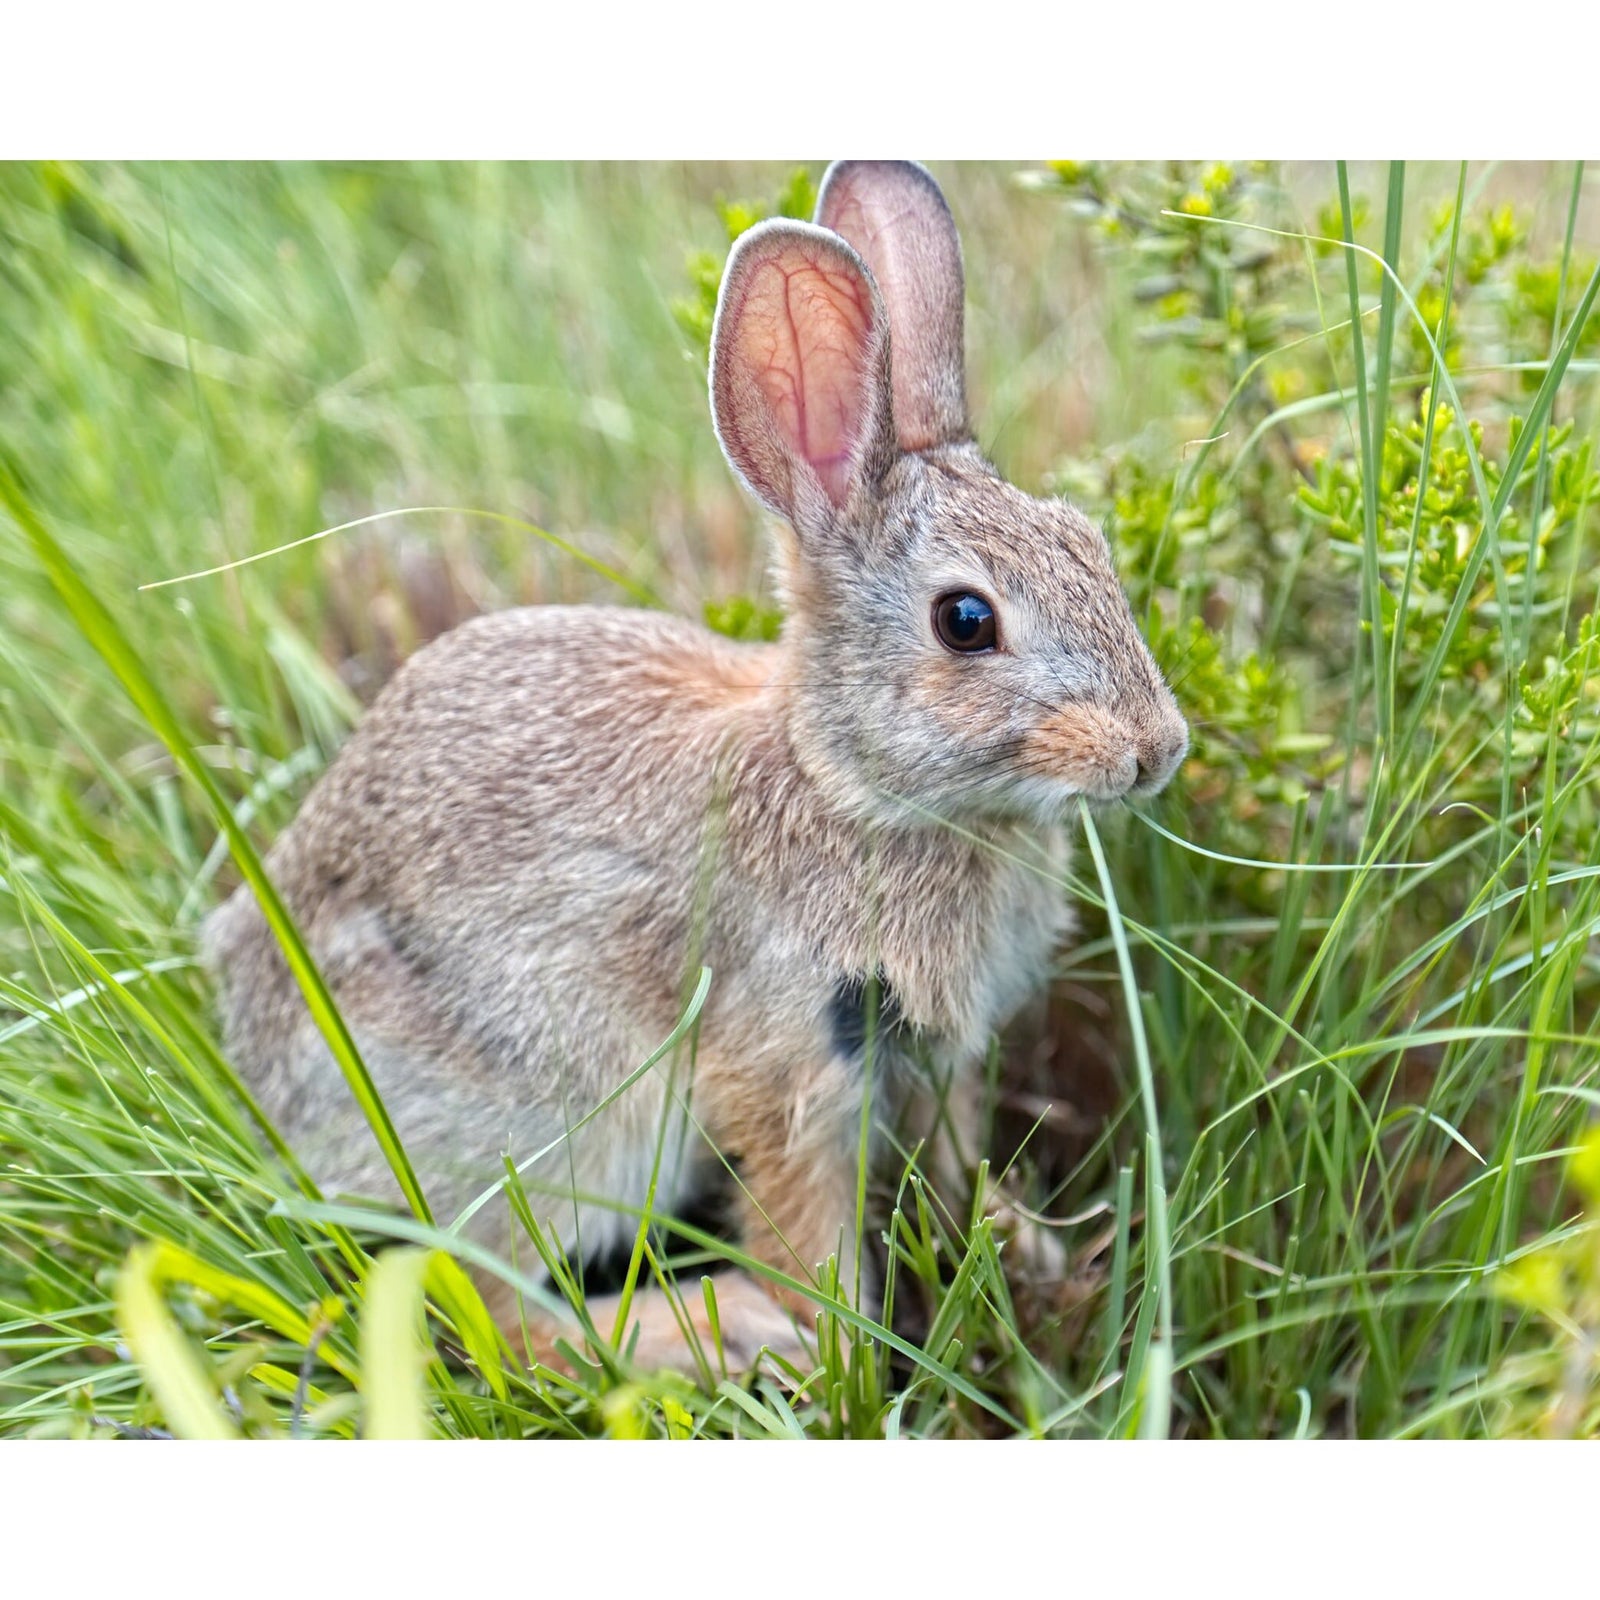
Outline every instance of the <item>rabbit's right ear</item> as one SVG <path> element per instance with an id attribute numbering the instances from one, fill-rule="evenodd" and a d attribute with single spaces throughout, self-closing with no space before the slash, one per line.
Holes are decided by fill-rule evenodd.
<path id="1" fill-rule="evenodd" d="M 964 277 L 961 249 L 955 224 L 938 183 L 926 169 L 912 161 L 835 161 L 823 176 L 814 221 L 842 236 L 869 266 L 887 308 L 893 338 L 893 405 L 901 450 L 917 452 L 971 438 L 965 403 L 963 315 Z"/>
<path id="2" fill-rule="evenodd" d="M 724 271 L 712 337 L 710 383 L 715 428 L 730 464 L 761 501 L 793 524 L 801 534 L 829 523 L 859 489 L 871 489 L 896 456 L 889 367 L 889 321 L 868 268 L 842 238 L 807 223 L 775 219 L 752 228 L 737 240 Z"/>

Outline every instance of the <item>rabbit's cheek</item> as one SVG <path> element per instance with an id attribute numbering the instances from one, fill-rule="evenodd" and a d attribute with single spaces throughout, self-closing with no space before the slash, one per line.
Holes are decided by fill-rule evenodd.
<path id="1" fill-rule="evenodd" d="M 991 671 L 993 661 L 977 657 L 968 660 L 948 657 L 927 660 L 919 667 L 912 681 L 911 700 L 932 718 L 958 749 L 975 741 L 987 742 L 980 730 L 992 727 L 994 718 L 995 689 Z"/>

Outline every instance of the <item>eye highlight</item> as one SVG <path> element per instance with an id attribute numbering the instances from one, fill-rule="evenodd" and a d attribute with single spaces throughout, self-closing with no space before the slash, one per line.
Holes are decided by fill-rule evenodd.
<path id="1" fill-rule="evenodd" d="M 969 592 L 946 594 L 934 602 L 932 617 L 934 630 L 941 643 L 954 652 L 970 654 L 994 650 L 997 640 L 997 621 L 993 607 L 980 595 Z"/>

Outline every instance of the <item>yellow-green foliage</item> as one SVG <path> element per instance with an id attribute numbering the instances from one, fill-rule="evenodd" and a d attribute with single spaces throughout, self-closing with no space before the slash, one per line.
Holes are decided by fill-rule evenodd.
<path id="1" fill-rule="evenodd" d="M 1569 1169 L 1572 1187 L 1583 1208 L 1581 1217 L 1560 1239 L 1528 1252 L 1500 1271 L 1495 1281 L 1499 1294 L 1541 1318 L 1555 1336 L 1549 1350 L 1521 1359 L 1517 1372 L 1521 1387 L 1507 1403 L 1504 1431 L 1566 1436 L 1600 1433 L 1600 1126 L 1590 1127 L 1572 1158 Z"/>

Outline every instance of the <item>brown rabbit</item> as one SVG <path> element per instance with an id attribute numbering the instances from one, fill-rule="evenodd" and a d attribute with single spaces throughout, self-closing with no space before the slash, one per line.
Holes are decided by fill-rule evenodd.
<path id="1" fill-rule="evenodd" d="M 417 654 L 388 685 L 269 856 L 269 867 L 333 989 L 439 1217 L 449 1220 L 514 1160 L 549 1150 L 526 1174 L 545 1223 L 573 1257 L 593 1258 L 631 1240 L 669 1118 L 655 1209 L 669 1215 L 689 1204 L 719 1152 L 736 1168 L 743 1248 L 763 1263 L 804 1282 L 833 1254 L 852 1282 L 859 1144 L 869 1075 L 878 1112 L 916 1116 L 931 1073 L 954 1081 L 960 1106 L 992 1034 L 1041 981 L 1070 917 L 1059 883 L 1070 802 L 1158 790 L 1185 755 L 1188 730 L 1134 623 L 1101 534 L 1066 503 L 1032 498 L 1002 480 L 973 444 L 963 395 L 963 266 L 953 221 L 933 177 L 913 163 L 845 162 L 826 174 L 815 225 L 772 220 L 737 241 L 722 284 L 711 357 L 712 418 L 731 466 L 780 519 L 776 569 L 788 619 L 778 645 L 738 645 L 672 615 L 586 607 L 525 608 L 472 620 Z M 247 888 L 209 919 L 207 947 L 224 980 L 227 1046 L 318 1180 L 335 1189 L 392 1195 L 392 1178 Z M 763 1344 L 795 1350 L 797 1297 L 736 1272 L 718 1279 L 722 1336 L 730 1361 L 753 1361 Z M 670 1031 L 702 962 L 714 971 L 692 1059 L 659 1065 L 568 1137 Z M 675 1310 L 658 1290 L 635 1298 L 641 1364 L 687 1360 Z M 511 1219 L 498 1197 L 471 1224 L 506 1249 Z"/>

